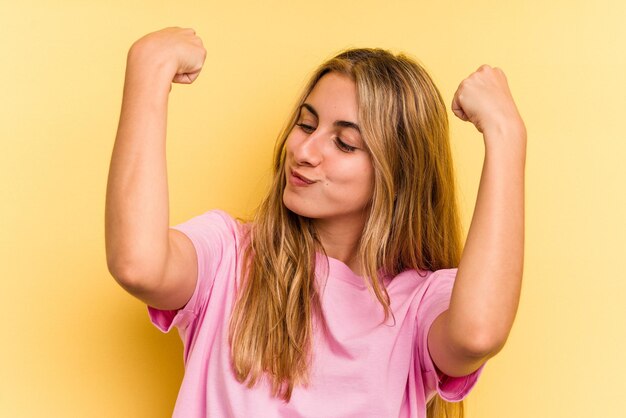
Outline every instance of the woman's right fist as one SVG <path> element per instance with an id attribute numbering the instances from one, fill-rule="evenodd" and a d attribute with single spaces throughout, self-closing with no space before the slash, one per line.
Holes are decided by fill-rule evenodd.
<path id="1" fill-rule="evenodd" d="M 128 66 L 134 69 L 146 70 L 150 67 L 166 72 L 166 76 L 170 81 L 175 83 L 190 84 L 198 77 L 206 57 L 206 51 L 201 40 L 192 28 L 169 27 L 148 34 L 134 42 L 128 53 Z"/>

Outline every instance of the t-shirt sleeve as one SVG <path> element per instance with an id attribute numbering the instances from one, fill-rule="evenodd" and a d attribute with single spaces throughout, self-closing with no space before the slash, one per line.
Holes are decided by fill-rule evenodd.
<path id="1" fill-rule="evenodd" d="M 182 232 L 190 238 L 197 254 L 198 276 L 195 289 L 190 299 L 185 306 L 177 310 L 163 310 L 148 306 L 148 311 L 151 322 L 162 332 L 167 333 L 175 326 L 181 331 L 185 330 L 196 318 L 198 314 L 207 304 L 222 260 L 227 252 L 234 250 L 236 243 L 236 221 L 223 211 L 217 210 L 211 210 L 188 220 L 171 228 Z"/>
<path id="2" fill-rule="evenodd" d="M 416 348 L 421 370 L 417 371 L 422 375 L 427 401 L 436 392 L 445 400 L 449 402 L 458 402 L 464 399 L 470 392 L 477 382 L 486 364 L 485 362 L 476 370 L 467 376 L 454 377 L 443 374 L 438 374 L 433 361 L 428 350 L 428 333 L 433 322 L 439 315 L 449 308 L 450 301 L 455 278 L 458 268 L 436 270 L 426 280 L 425 286 L 427 286 L 417 311 L 417 339 Z"/>

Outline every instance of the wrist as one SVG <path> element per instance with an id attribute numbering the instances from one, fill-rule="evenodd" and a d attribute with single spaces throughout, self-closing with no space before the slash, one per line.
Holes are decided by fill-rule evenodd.
<path id="1" fill-rule="evenodd" d="M 525 126 L 522 122 L 521 124 L 504 125 L 496 126 L 484 131 L 484 140 L 486 153 L 492 155 L 508 155 L 508 158 L 520 159 L 525 160 L 526 153 L 527 135 Z"/>
<path id="2" fill-rule="evenodd" d="M 176 65 L 170 57 L 150 43 L 135 43 L 130 48 L 127 55 L 127 68 L 126 72 L 127 78 L 139 80 L 147 79 L 154 83 L 159 83 L 159 85 L 164 85 L 170 88 L 172 80 L 176 73 Z"/>
<path id="3" fill-rule="evenodd" d="M 499 138 L 496 140 L 501 141 L 508 138 L 513 141 L 526 143 L 527 134 L 525 124 L 521 118 L 512 118 L 498 123 L 494 123 L 483 129 L 483 134 L 486 141 L 492 138 Z"/>
<path id="4" fill-rule="evenodd" d="M 526 130 L 525 125 L 519 114 L 514 114 L 516 115 L 503 116 L 493 120 L 483 128 L 483 132 L 486 136 L 488 134 L 495 135 L 509 135 L 526 136 Z"/>

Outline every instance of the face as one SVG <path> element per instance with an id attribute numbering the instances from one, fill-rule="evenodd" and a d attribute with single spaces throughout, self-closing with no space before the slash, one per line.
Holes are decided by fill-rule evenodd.
<path id="1" fill-rule="evenodd" d="M 361 137 L 359 127 L 356 85 L 352 80 L 343 75 L 332 72 L 326 74 L 318 81 L 300 109 L 300 113 L 296 123 L 286 140 L 286 186 L 283 196 L 283 202 L 291 211 L 305 217 L 325 220 L 338 219 L 363 218 L 365 214 L 372 196 L 374 174 L 370 156 Z"/>

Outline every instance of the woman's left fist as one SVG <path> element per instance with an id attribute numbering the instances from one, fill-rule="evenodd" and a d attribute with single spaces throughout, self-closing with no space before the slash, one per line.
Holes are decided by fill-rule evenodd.
<path id="1" fill-rule="evenodd" d="M 465 121 L 470 121 L 481 133 L 486 134 L 492 131 L 501 131 L 512 128 L 518 129 L 524 128 L 524 124 L 512 97 L 504 72 L 499 68 L 482 65 L 479 69 L 462 81 L 457 89 L 452 102 L 452 111 L 456 116 Z"/>

